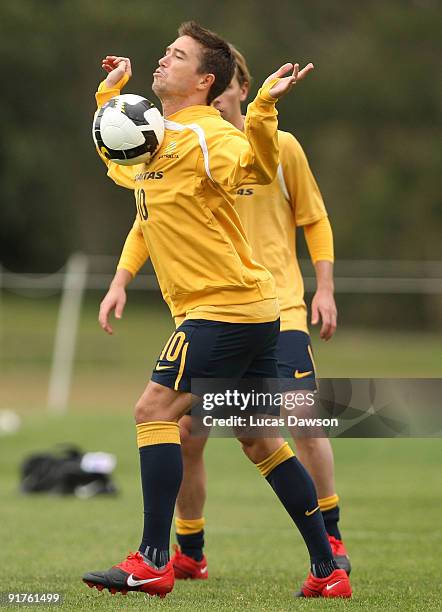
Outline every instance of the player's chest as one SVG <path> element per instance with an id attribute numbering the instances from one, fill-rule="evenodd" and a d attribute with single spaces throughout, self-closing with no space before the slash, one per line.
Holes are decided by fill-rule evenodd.
<path id="1" fill-rule="evenodd" d="M 181 175 L 183 179 L 191 173 L 194 175 L 198 159 L 201 154 L 201 148 L 195 134 L 189 129 L 179 131 L 166 130 L 164 140 L 159 150 L 149 165 L 149 169 L 156 171 L 161 171 L 170 175 L 177 181 Z"/>
<path id="2" fill-rule="evenodd" d="M 167 130 L 163 144 L 150 164 L 142 166 L 135 176 L 135 199 L 139 216 L 142 222 L 170 216 L 176 216 L 178 210 L 190 205 L 200 181 L 197 169 L 202 152 L 197 139 L 189 131 L 177 132 Z"/>

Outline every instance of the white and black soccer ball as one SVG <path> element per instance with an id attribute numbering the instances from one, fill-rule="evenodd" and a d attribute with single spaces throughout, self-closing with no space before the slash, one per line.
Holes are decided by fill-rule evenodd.
<path id="1" fill-rule="evenodd" d="M 164 137 L 164 120 L 161 114 L 154 104 L 144 97 L 133 94 L 125 94 L 112 98 L 98 110 L 94 118 L 92 132 L 95 145 L 106 158 L 116 163 L 124 165 L 132 165 L 142 163 L 148 163 L 161 145 Z"/>

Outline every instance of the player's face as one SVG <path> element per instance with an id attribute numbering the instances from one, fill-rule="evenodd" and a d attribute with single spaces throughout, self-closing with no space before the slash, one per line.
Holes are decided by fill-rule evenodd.
<path id="1" fill-rule="evenodd" d="M 166 98 L 184 98 L 188 97 L 197 91 L 204 75 L 198 74 L 198 69 L 200 62 L 201 47 L 198 42 L 188 36 L 183 36 L 178 38 L 166 48 L 165 54 L 159 61 L 159 66 L 153 74 L 153 81 L 152 88 L 155 94 L 162 100 Z"/>
<path id="2" fill-rule="evenodd" d="M 226 90 L 212 102 L 213 106 L 219 111 L 224 119 L 232 123 L 234 119 L 239 114 L 241 114 L 241 103 L 247 98 L 248 92 L 248 85 L 246 82 L 241 86 L 236 75 L 235 75 Z"/>

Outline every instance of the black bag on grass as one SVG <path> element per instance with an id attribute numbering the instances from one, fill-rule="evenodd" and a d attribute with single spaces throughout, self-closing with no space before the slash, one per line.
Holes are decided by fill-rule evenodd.
<path id="1" fill-rule="evenodd" d="M 117 492 L 110 475 L 115 465 L 115 458 L 111 455 L 103 453 L 84 453 L 75 446 L 61 446 L 57 452 L 51 453 L 38 453 L 31 455 L 25 459 L 21 467 L 21 477 L 20 490 L 24 493 L 47 493 L 63 495 L 74 494 L 81 498 L 86 498 L 101 494 L 113 494 Z"/>

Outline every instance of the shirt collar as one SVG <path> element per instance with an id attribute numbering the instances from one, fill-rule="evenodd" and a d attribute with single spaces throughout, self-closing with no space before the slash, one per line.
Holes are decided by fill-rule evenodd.
<path id="1" fill-rule="evenodd" d="M 168 116 L 167 120 L 178 122 L 185 122 L 203 118 L 209 116 L 220 116 L 220 112 L 212 106 L 204 105 L 194 105 L 182 109 Z"/>

